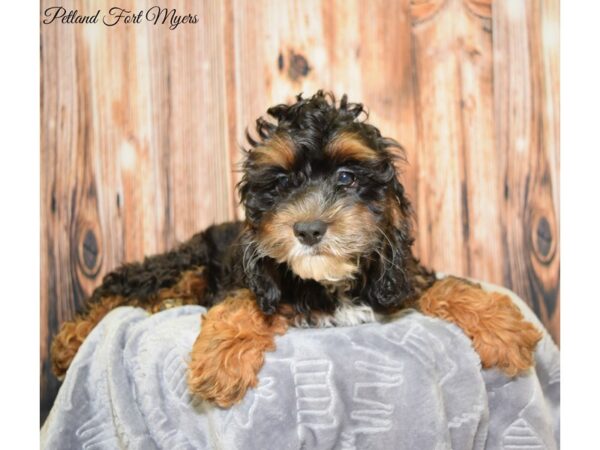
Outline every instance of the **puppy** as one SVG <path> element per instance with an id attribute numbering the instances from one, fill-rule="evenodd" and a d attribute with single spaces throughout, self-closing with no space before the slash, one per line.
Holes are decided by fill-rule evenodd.
<path id="1" fill-rule="evenodd" d="M 63 376 L 82 341 L 108 311 L 120 305 L 140 306 L 152 312 L 179 304 L 199 304 L 210 308 L 202 319 L 201 331 L 191 351 L 188 379 L 189 389 L 195 394 L 224 408 L 241 400 L 248 388 L 256 386 L 265 351 L 274 350 L 274 336 L 284 333 L 289 326 L 313 327 L 353 325 L 387 319 L 408 306 L 459 325 L 472 340 L 484 368 L 496 366 L 512 377 L 533 365 L 533 350 L 542 335 L 521 314 L 506 295 L 484 292 L 478 285 L 452 277 L 439 280 L 412 253 L 413 237 L 411 207 L 396 173 L 395 160 L 404 156 L 398 142 L 382 136 L 378 129 L 367 122 L 362 104 L 349 103 L 345 95 L 338 104 L 332 95 L 320 91 L 310 98 L 297 97 L 296 103 L 276 105 L 267 111 L 273 120 L 257 119 L 255 137 L 247 136 L 249 144 L 243 164 L 243 176 L 238 188 L 245 214 L 245 221 L 212 226 L 169 253 L 148 258 L 142 263 L 127 264 L 107 275 L 88 301 L 88 311 L 62 326 L 51 347 L 54 374 Z"/>

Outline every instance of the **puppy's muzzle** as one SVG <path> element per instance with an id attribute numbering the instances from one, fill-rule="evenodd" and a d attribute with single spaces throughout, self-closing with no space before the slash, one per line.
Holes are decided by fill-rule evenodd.
<path id="1" fill-rule="evenodd" d="M 313 221 L 308 221 L 296 222 L 293 227 L 294 234 L 301 243 L 308 246 L 312 246 L 321 241 L 327 230 L 328 226 L 324 221 L 318 220 Z"/>

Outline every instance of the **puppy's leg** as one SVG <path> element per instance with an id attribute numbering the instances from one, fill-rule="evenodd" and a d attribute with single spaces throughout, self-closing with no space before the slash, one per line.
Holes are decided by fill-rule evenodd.
<path id="1" fill-rule="evenodd" d="M 58 379 L 63 379 L 66 372 L 83 341 L 99 321 L 111 310 L 125 302 L 122 297 L 105 297 L 90 307 L 86 315 L 79 316 L 74 320 L 63 323 L 58 333 L 54 338 L 51 347 L 51 352 L 52 370 Z"/>
<path id="2" fill-rule="evenodd" d="M 74 320 L 63 323 L 51 346 L 52 370 L 59 380 L 63 378 L 74 357 L 84 340 L 96 325 L 113 309 L 119 306 L 132 306 L 141 307 L 152 313 L 175 306 L 186 304 L 198 304 L 202 302 L 206 288 L 206 281 L 201 267 L 195 269 L 182 272 L 174 285 L 168 288 L 159 289 L 140 298 L 134 297 L 125 297 L 118 295 L 102 297 L 98 300 L 91 299 L 88 303 L 87 312 L 77 316 Z M 111 289 L 106 281 L 101 287 L 106 290 Z M 152 275 L 149 270 L 148 276 Z"/>
<path id="3" fill-rule="evenodd" d="M 209 285 L 216 285 L 219 277 L 218 271 L 211 270 L 211 261 L 222 261 L 224 253 L 240 233 L 243 224 L 236 222 L 212 226 L 194 236 L 174 249 L 164 253 L 145 258 L 142 262 L 128 263 L 107 274 L 104 278 L 101 285 L 95 289 L 87 303 L 87 311 L 74 320 L 63 325 L 52 345 L 51 356 L 53 363 L 53 370 L 59 377 L 63 376 L 82 342 L 97 323 L 113 308 L 124 305 L 141 307 L 151 312 L 183 304 L 206 304 L 210 302 L 211 294 Z"/>
<path id="4" fill-rule="evenodd" d="M 526 321 L 518 308 L 506 295 L 495 292 L 486 292 L 478 285 L 453 277 L 449 277 L 435 283 L 419 300 L 419 308 L 425 314 L 441 318 L 456 324 L 472 339 L 474 348 L 478 353 L 484 368 L 497 367 L 509 376 L 514 376 L 526 370 L 534 364 L 533 352 L 542 335 L 532 324 Z"/>
<path id="5" fill-rule="evenodd" d="M 267 316 L 259 309 L 254 296 L 248 289 L 241 289 L 233 293 L 208 311 L 202 318 L 202 327 L 193 347 L 189 366 L 188 383 L 191 392 L 222 407 L 228 407 L 240 401 L 248 389 L 257 385 L 257 374 L 264 362 L 264 352 L 274 350 L 274 337 L 284 333 L 287 328 L 287 321 L 280 315 Z"/>

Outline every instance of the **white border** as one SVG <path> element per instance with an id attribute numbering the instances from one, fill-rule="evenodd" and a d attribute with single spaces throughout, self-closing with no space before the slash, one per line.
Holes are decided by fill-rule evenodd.
<path id="1" fill-rule="evenodd" d="M 561 246 L 561 359 L 562 366 L 561 413 L 561 448 L 568 449 L 598 448 L 598 410 L 600 406 L 600 351 L 598 347 L 600 340 L 600 294 L 594 283 L 600 278 L 598 258 L 598 247 L 600 191 L 599 185 L 600 175 L 600 98 L 599 94 L 600 74 L 597 45 L 600 40 L 600 8 L 597 2 L 570 2 L 563 0 L 561 7 Z"/>
<path id="2" fill-rule="evenodd" d="M 1 440 L 3 448 L 37 448 L 39 444 L 39 342 L 40 294 L 39 287 L 40 257 L 39 238 L 40 234 L 39 205 L 40 198 L 39 183 L 39 116 L 40 112 L 39 89 L 39 4 L 35 2 L 23 2 L 2 8 L 1 44 L 2 66 L 0 72 L 0 121 L 1 125 L 0 170 L 1 195 L 0 208 L 2 216 L 0 234 L 2 312 L 0 316 L 1 368 L 0 397 L 3 412 Z"/>

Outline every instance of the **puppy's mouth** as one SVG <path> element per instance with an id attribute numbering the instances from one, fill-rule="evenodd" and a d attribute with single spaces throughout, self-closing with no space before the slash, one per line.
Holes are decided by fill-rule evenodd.
<path id="1" fill-rule="evenodd" d="M 352 279 L 358 270 L 358 263 L 353 263 L 347 259 L 325 254 L 313 254 L 315 255 L 292 256 L 287 260 L 287 263 L 295 274 L 299 277 L 305 279 L 311 279 L 319 282 L 336 283 Z"/>
<path id="2" fill-rule="evenodd" d="M 371 249 L 378 238 L 373 216 L 365 205 L 349 204 L 345 199 L 334 203 L 322 201 L 316 196 L 283 207 L 265 218 L 259 230 L 257 242 L 260 254 L 271 257 L 280 263 L 286 264 L 299 278 L 310 279 L 320 282 L 335 283 L 346 281 L 354 278 L 359 269 L 359 258 Z"/>
<path id="3" fill-rule="evenodd" d="M 279 262 L 285 262 L 297 276 L 304 279 L 311 279 L 319 282 L 336 283 L 352 279 L 358 270 L 358 257 L 354 257 L 342 252 L 335 252 L 335 246 L 331 244 L 335 241 L 335 236 L 324 236 L 320 242 L 308 245 L 296 239 Z"/>

